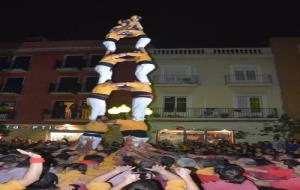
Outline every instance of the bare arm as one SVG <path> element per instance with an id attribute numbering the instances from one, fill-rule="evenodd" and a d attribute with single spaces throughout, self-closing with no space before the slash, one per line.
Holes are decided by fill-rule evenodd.
<path id="1" fill-rule="evenodd" d="M 196 184 L 193 180 L 191 176 L 190 177 L 191 171 L 185 168 L 176 168 L 175 170 L 178 175 L 186 182 L 187 186 L 187 190 L 199 190 L 198 186 Z"/>
<path id="2" fill-rule="evenodd" d="M 158 172 L 158 173 L 166 178 L 167 178 L 168 181 L 175 180 L 180 180 L 181 178 L 175 174 L 174 174 L 170 172 L 165 169 L 165 166 L 156 165 L 151 168 L 147 168 L 148 170 Z"/>
<path id="3" fill-rule="evenodd" d="M 123 171 L 128 171 L 133 169 L 133 167 L 129 166 L 119 166 L 115 168 L 115 169 L 105 173 L 99 176 L 92 180 L 94 181 L 91 182 L 105 182 L 109 179 L 120 173 L 125 172 Z"/>
<path id="4" fill-rule="evenodd" d="M 25 187 L 39 180 L 39 178 L 42 172 L 43 168 L 43 162 L 38 162 L 40 163 L 31 163 L 28 170 L 27 171 L 23 178 L 17 181 L 24 187 Z M 22 154 L 27 155 L 32 158 L 41 158 L 41 156 L 36 154 L 19 149 L 16 150 Z"/>
<path id="5" fill-rule="evenodd" d="M 129 184 L 130 184 L 140 179 L 139 176 L 139 174 L 129 174 L 127 175 L 126 175 L 124 180 L 123 180 L 119 183 L 115 185 L 115 186 L 110 189 L 112 190 L 122 190 L 122 188 L 123 188 Z"/>

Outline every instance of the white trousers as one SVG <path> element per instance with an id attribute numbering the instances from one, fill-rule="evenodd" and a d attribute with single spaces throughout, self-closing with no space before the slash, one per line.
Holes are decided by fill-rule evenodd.
<path id="1" fill-rule="evenodd" d="M 143 121 L 145 118 L 145 114 L 147 106 L 152 102 L 152 98 L 141 97 L 137 97 L 132 99 L 132 120 Z"/>
<path id="2" fill-rule="evenodd" d="M 115 52 L 116 50 L 116 43 L 112 41 L 104 41 L 103 44 L 106 48 L 108 50 L 112 52 Z"/>
<path id="3" fill-rule="evenodd" d="M 99 77 L 98 84 L 101 84 L 107 81 L 107 80 L 111 80 L 112 78 L 112 68 L 104 65 L 98 65 L 95 67 L 95 71 L 100 75 Z"/>
<path id="4" fill-rule="evenodd" d="M 140 38 L 137 42 L 135 48 L 136 46 L 136 49 L 142 48 L 146 48 L 144 47 L 149 44 L 151 40 L 152 39 L 145 37 Z"/>
<path id="5" fill-rule="evenodd" d="M 89 120 L 94 121 L 96 120 L 98 116 L 104 116 L 106 111 L 106 101 L 104 100 L 99 99 L 95 98 L 87 98 L 87 105 L 91 106 L 91 113 L 89 117 Z"/>
<path id="6" fill-rule="evenodd" d="M 141 82 L 147 83 L 151 83 L 150 82 L 147 76 L 149 73 L 155 69 L 155 65 L 153 64 L 148 64 L 147 63 L 138 65 L 137 66 L 135 74 L 136 78 Z"/>
<path id="7" fill-rule="evenodd" d="M 88 140 L 88 139 L 92 138 L 93 140 L 92 145 L 92 149 L 96 149 L 97 146 L 101 143 L 102 139 L 101 137 L 97 137 L 89 136 L 81 135 L 80 139 L 81 145 L 86 145 Z"/>

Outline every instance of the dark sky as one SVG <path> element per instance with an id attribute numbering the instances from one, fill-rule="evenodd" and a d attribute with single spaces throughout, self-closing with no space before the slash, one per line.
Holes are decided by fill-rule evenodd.
<path id="1" fill-rule="evenodd" d="M 142 24 L 147 35 L 152 38 L 152 44 L 156 47 L 218 47 L 241 46 L 262 46 L 267 45 L 269 37 L 300 37 L 300 18 L 299 5 L 292 3 L 298 1 L 279 1 L 282 3 L 277 3 L 272 1 L 256 0 L 242 0 L 238 1 L 222 0 L 217 1 L 211 0 L 139 0 L 108 0 L 107 2 L 103 0 L 94 1 L 88 0 L 69 1 L 65 0 L 56 1 L 54 0 L 50 1 L 42 0 L 37 1 L 25 0 L 11 0 L 6 2 L 1 1 L 0 6 L 0 41 L 19 41 L 31 36 L 43 36 L 50 40 L 77 40 L 92 39 L 101 40 L 110 29 L 116 23 L 118 19 L 126 18 L 133 14 L 138 14 L 143 17 Z"/>

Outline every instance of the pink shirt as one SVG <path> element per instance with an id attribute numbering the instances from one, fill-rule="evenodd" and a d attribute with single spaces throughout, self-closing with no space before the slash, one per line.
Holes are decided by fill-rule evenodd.
<path id="1" fill-rule="evenodd" d="M 258 190 L 258 189 L 255 184 L 248 180 L 246 180 L 241 184 L 239 184 L 229 183 L 223 180 L 218 180 L 220 181 L 204 183 L 202 185 L 204 189 L 205 190 Z"/>

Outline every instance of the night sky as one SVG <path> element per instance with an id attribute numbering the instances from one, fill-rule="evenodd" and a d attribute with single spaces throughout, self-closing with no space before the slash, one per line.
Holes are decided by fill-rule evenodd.
<path id="1" fill-rule="evenodd" d="M 133 14 L 138 14 L 143 17 L 142 24 L 147 35 L 152 38 L 152 45 L 159 48 L 168 47 L 226 47 L 267 46 L 269 37 L 300 37 L 300 18 L 299 5 L 296 4 L 297 1 L 280 1 L 281 3 L 270 1 L 242 0 L 238 1 L 222 0 L 217 1 L 209 0 L 162 0 L 158 1 L 144 0 L 111 0 L 107 2 L 103 0 L 93 1 L 89 0 L 73 1 L 62 0 L 58 1 L 48 1 L 13 0 L 6 2 L 1 1 L 0 18 L 1 22 L 0 33 L 0 42 L 15 41 L 21 41 L 29 37 L 37 36 L 41 36 L 45 37 L 49 40 L 102 40 L 108 31 L 116 24 L 117 20 L 127 18 Z"/>

